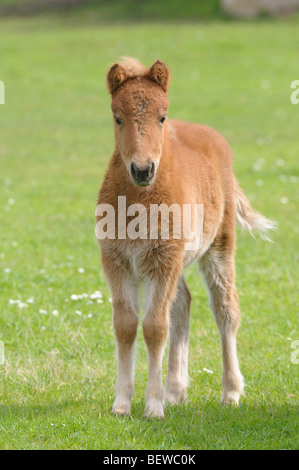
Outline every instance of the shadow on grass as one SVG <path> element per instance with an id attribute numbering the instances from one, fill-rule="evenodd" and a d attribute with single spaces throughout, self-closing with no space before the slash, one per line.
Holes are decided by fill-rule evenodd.
<path id="1" fill-rule="evenodd" d="M 299 406 L 284 404 L 281 405 L 268 403 L 252 405 L 243 400 L 238 407 L 234 406 L 219 405 L 218 397 L 214 397 L 195 403 L 190 403 L 175 405 L 177 406 L 166 405 L 165 410 L 165 418 L 161 422 L 178 417 L 189 417 L 197 415 L 200 416 L 215 414 L 216 415 L 241 417 L 243 415 L 255 415 L 267 417 L 267 419 L 277 417 L 282 414 L 288 416 L 299 417 Z M 0 404 L 0 418 L 10 415 L 14 415 L 20 418 L 22 417 L 48 415 L 46 416 L 56 415 L 62 411 L 69 409 L 73 409 L 77 411 L 84 411 L 86 407 L 89 407 L 89 414 L 92 409 L 97 414 L 115 417 L 110 411 L 112 407 L 112 400 L 102 401 L 94 399 L 83 399 L 79 400 L 66 400 L 59 403 L 55 401 L 50 401 L 47 403 L 25 405 L 21 404 L 5 403 Z M 143 399 L 135 400 L 133 399 L 132 404 L 131 417 L 135 419 L 142 419 L 143 415 L 145 402 Z"/>
<path id="2" fill-rule="evenodd" d="M 132 413 L 130 417 L 115 416 L 110 413 L 112 402 L 93 399 L 83 399 L 79 401 L 66 400 L 60 403 L 53 402 L 29 405 L 11 404 L 0 404 L 0 426 L 9 433 L 16 422 L 19 430 L 23 426 L 24 440 L 29 430 L 43 428 L 48 437 L 45 444 L 48 448 L 59 445 L 73 446 L 68 440 L 73 433 L 78 433 L 79 437 L 74 446 L 80 446 L 81 437 L 91 448 L 122 449 L 193 449 L 287 449 L 296 448 L 296 437 L 298 433 L 298 406 L 280 405 L 270 403 L 257 405 L 247 404 L 245 400 L 238 408 L 218 406 L 218 397 L 174 407 L 166 406 L 165 420 L 143 420 L 144 400 L 135 400 L 132 404 Z M 60 440 L 55 441 L 52 435 L 50 426 L 56 426 L 57 434 L 61 431 Z M 101 436 L 104 428 L 106 436 L 104 441 L 95 441 L 95 435 Z M 20 434 L 11 447 L 15 448 L 17 439 L 21 439 Z"/>

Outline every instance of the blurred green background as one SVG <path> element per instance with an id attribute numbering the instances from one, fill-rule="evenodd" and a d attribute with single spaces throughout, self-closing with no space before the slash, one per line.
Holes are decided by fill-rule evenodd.
<path id="1" fill-rule="evenodd" d="M 299 105 L 291 104 L 291 82 L 299 79 L 298 60 L 298 14 L 276 18 L 263 14 L 250 20 L 232 18 L 220 9 L 218 1 L 102 1 L 63 5 L 59 2 L 32 2 L 3 0 L 0 4 L 0 79 L 5 85 L 5 105 L 0 105 L 0 338 L 5 348 L 5 363 L 0 365 L 0 447 L 4 449 L 62 449 L 273 449 L 298 447 L 298 365 L 294 361 L 298 331 L 298 127 Z M 191 314 L 189 403 L 175 408 L 167 408 L 164 422 L 143 422 L 144 392 L 147 375 L 146 351 L 140 330 L 137 344 L 136 385 L 131 418 L 110 417 L 116 373 L 116 360 L 111 318 L 110 296 L 100 263 L 99 249 L 94 234 L 94 213 L 97 195 L 114 146 L 110 99 L 106 90 L 105 75 L 108 67 L 122 55 L 134 56 L 149 66 L 159 58 L 167 63 L 172 73 L 169 116 L 210 125 L 222 133 L 233 149 L 237 178 L 256 209 L 280 223 L 272 245 L 238 230 L 237 279 L 242 315 L 238 339 L 240 365 L 246 381 L 246 395 L 237 409 L 219 407 L 221 392 L 221 357 L 219 337 L 208 303 L 208 296 L 194 265 L 185 275 L 193 297 Z M 165 353 L 164 372 L 168 361 Z"/>
<path id="2" fill-rule="evenodd" d="M 163 1 L 155 0 L 55 0 L 1 0 L 0 5 L 4 14 L 9 15 L 29 15 L 44 14 L 69 13 L 82 16 L 86 19 L 91 19 L 99 21 L 128 21 L 130 22 L 142 19 L 147 20 L 176 20 L 213 19 L 224 16 L 223 11 L 220 6 L 220 0 L 189 0 L 185 2 L 183 8 L 181 0 L 165 0 Z"/>

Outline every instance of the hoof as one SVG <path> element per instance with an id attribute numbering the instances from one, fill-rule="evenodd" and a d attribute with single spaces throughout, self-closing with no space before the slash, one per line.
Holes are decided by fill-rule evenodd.
<path id="1" fill-rule="evenodd" d="M 237 392 L 226 392 L 228 393 L 223 393 L 220 403 L 222 405 L 227 405 L 238 406 L 239 404 L 240 394 Z"/>
<path id="2" fill-rule="evenodd" d="M 176 404 L 187 402 L 188 396 L 187 392 L 187 388 L 185 385 L 181 384 L 173 384 L 165 390 L 165 401 L 169 403 L 171 405 L 178 405 Z"/>
<path id="3" fill-rule="evenodd" d="M 143 416 L 143 419 L 147 419 L 151 420 L 154 419 L 158 419 L 160 420 L 164 418 L 164 413 L 163 404 L 160 402 L 156 401 L 154 402 L 149 402 L 146 406 L 145 412 Z"/>
<path id="4" fill-rule="evenodd" d="M 123 416 L 130 416 L 130 403 L 126 403 L 120 404 L 115 403 L 113 406 L 111 413 L 116 415 Z"/>

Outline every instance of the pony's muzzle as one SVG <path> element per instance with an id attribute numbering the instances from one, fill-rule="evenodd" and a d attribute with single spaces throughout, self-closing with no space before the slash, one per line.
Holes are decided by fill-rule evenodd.
<path id="1" fill-rule="evenodd" d="M 130 166 L 130 168 L 131 174 L 135 183 L 140 186 L 146 186 L 150 184 L 152 180 L 155 173 L 155 163 L 151 162 L 145 166 L 142 167 L 137 165 L 136 163 L 132 162 Z"/>

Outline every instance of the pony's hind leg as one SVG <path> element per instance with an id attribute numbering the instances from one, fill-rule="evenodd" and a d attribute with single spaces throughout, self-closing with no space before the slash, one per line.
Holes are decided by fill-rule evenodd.
<path id="1" fill-rule="evenodd" d="M 171 404 L 175 404 L 187 400 L 188 372 L 188 351 L 189 329 L 189 322 L 191 295 L 182 275 L 179 280 L 176 296 L 171 308 L 170 315 L 170 321 L 169 332 L 170 338 L 168 362 L 168 369 L 165 388 L 165 399 Z"/>
<path id="2" fill-rule="evenodd" d="M 240 316 L 237 293 L 234 280 L 234 243 L 228 243 L 223 246 L 223 240 L 229 241 L 229 235 L 221 238 L 222 242 L 219 244 L 217 238 L 212 246 L 200 261 L 200 268 L 203 274 L 209 291 L 210 299 L 210 305 L 220 334 L 223 360 L 223 374 L 222 379 L 223 391 L 221 402 L 228 404 L 238 404 L 240 396 L 243 392 L 244 387 L 243 378 L 239 369 L 237 354 L 236 339 L 236 335 Z"/>

